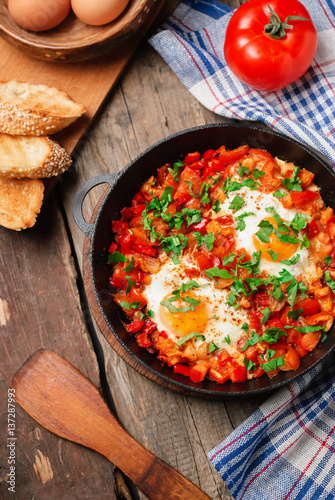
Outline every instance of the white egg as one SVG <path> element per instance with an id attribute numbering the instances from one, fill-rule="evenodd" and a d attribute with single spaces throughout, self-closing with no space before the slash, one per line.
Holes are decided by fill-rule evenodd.
<path id="1" fill-rule="evenodd" d="M 220 289 L 216 287 L 214 281 L 203 278 L 192 262 L 185 257 L 180 259 L 180 265 L 175 265 L 169 258 L 165 257 L 160 271 L 152 276 L 151 284 L 146 286 L 143 294 L 148 302 L 147 308 L 153 312 L 152 320 L 156 323 L 159 331 L 165 331 L 171 339 L 175 341 L 193 332 L 205 335 L 205 342 L 214 342 L 218 348 L 225 348 L 229 352 L 235 351 L 235 346 L 243 333 L 241 326 L 248 321 L 246 311 L 241 309 L 236 310 L 227 304 L 227 299 L 230 289 Z M 192 311 L 180 313 L 170 312 L 161 302 L 165 299 L 169 298 L 171 293 L 183 284 L 188 284 L 191 280 L 195 280 L 199 287 L 193 288 L 185 294 L 201 303 Z M 204 339 L 195 339 L 195 346 L 202 343 Z M 179 309 L 180 304 L 172 301 Z"/>
<path id="2" fill-rule="evenodd" d="M 236 248 L 244 248 L 251 256 L 253 252 L 262 250 L 262 256 L 260 264 L 260 271 L 264 270 L 273 275 L 278 275 L 282 269 L 286 269 L 295 277 L 302 273 L 308 264 L 308 249 L 302 248 L 300 244 L 295 245 L 279 242 L 273 234 L 269 244 L 260 241 L 255 235 L 260 229 L 259 224 L 262 220 L 272 218 L 272 213 L 265 210 L 272 206 L 284 222 L 291 223 L 298 211 L 292 208 L 288 209 L 284 208 L 281 202 L 271 194 L 267 194 L 256 190 L 251 190 L 245 187 L 239 190 L 229 193 L 227 198 L 221 206 L 221 210 L 216 216 L 231 214 L 235 219 L 235 236 Z M 240 210 L 234 212 L 229 206 L 236 195 L 244 199 L 244 203 Z M 245 213 L 252 214 L 244 217 L 245 227 L 243 230 L 237 229 L 238 223 L 238 217 Z M 300 256 L 298 261 L 295 264 L 289 265 L 284 264 L 280 261 L 285 259 L 290 260 L 298 255 Z M 273 261 L 268 249 L 272 250 L 274 254 L 278 254 L 277 259 Z M 299 231 L 297 238 L 302 239 L 302 235 Z"/>

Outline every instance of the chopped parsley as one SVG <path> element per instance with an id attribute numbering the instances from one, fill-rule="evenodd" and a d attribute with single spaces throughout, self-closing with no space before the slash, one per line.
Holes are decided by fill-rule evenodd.
<path id="1" fill-rule="evenodd" d="M 330 265 L 332 261 L 332 257 L 329 255 L 328 255 L 324 257 L 324 261 L 327 266 L 329 266 Z"/>
<path id="2" fill-rule="evenodd" d="M 300 167 L 296 166 L 295 166 L 292 173 L 291 178 L 284 178 L 281 182 L 284 187 L 291 191 L 302 191 L 301 181 L 298 177 L 300 171 Z"/>
<path id="3" fill-rule="evenodd" d="M 236 219 L 238 222 L 236 228 L 236 230 L 242 231 L 245 229 L 246 225 L 245 221 L 244 219 L 249 216 L 254 215 L 256 215 L 252 212 L 245 212 L 240 215 L 236 217 Z"/>
<path id="4" fill-rule="evenodd" d="M 324 276 L 324 278 L 326 283 L 335 294 L 335 281 L 331 278 L 330 273 L 329 271 L 325 271 Z"/>
<path id="5" fill-rule="evenodd" d="M 203 341 L 205 340 L 205 336 L 201 334 L 196 332 L 193 332 L 180 339 L 176 342 L 177 345 L 181 345 L 187 341 L 193 338 L 193 337 L 201 339 Z"/>
<path id="6" fill-rule="evenodd" d="M 111 253 L 108 255 L 108 263 L 113 263 L 126 262 L 129 260 L 120 252 L 116 251 Z"/>
<path id="7" fill-rule="evenodd" d="M 208 353 L 214 352 L 215 351 L 219 349 L 219 347 L 212 341 L 211 341 L 208 348 Z"/>
<path id="8" fill-rule="evenodd" d="M 273 262 L 277 260 L 279 255 L 279 253 L 275 253 L 272 249 L 268 250 L 267 249 L 267 253 L 270 255 Z"/>

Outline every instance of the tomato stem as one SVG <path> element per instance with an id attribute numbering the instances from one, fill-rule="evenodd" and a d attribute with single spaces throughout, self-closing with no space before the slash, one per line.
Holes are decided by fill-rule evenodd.
<path id="1" fill-rule="evenodd" d="M 289 16 L 282 22 L 279 16 L 272 8 L 268 3 L 268 6 L 271 14 L 269 23 L 265 25 L 264 30 L 267 35 L 271 37 L 276 39 L 280 39 L 287 35 L 285 30 L 289 29 L 293 29 L 293 25 L 287 23 L 291 20 L 296 20 L 309 21 L 309 18 L 304 18 L 300 16 Z"/>

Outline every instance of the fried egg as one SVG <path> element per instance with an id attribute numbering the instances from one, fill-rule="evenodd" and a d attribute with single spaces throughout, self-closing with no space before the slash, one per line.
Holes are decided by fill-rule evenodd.
<path id="1" fill-rule="evenodd" d="M 245 310 L 236 310 L 227 304 L 229 289 L 221 289 L 217 288 L 214 281 L 210 281 L 200 276 L 200 272 L 188 257 L 180 257 L 180 264 L 175 265 L 167 256 L 162 255 L 161 269 L 157 274 L 153 274 L 151 284 L 146 286 L 143 293 L 147 300 L 147 308 L 152 311 L 152 319 L 157 325 L 158 331 L 165 331 L 172 340 L 177 341 L 190 334 L 195 333 L 203 335 L 206 342 L 214 342 L 218 348 L 225 348 L 229 352 L 235 350 L 234 346 L 240 338 L 242 332 L 241 327 L 248 319 Z M 192 281 L 198 285 L 181 294 L 179 299 L 174 300 L 173 292 L 179 289 L 182 285 L 187 286 Z M 199 345 L 204 341 L 200 337 L 195 339 L 195 346 Z"/>
<path id="2" fill-rule="evenodd" d="M 235 222 L 235 248 L 238 249 L 244 248 L 251 256 L 254 252 L 261 251 L 260 271 L 263 270 L 272 275 L 278 275 L 281 270 L 285 269 L 295 277 L 301 274 L 308 265 L 308 248 L 301 248 L 301 243 L 282 243 L 273 231 L 269 236 L 269 242 L 262 241 L 256 234 L 260 229 L 259 224 L 263 221 L 267 221 L 277 229 L 277 224 L 272 213 L 265 209 L 272 207 L 282 220 L 284 224 L 290 224 L 298 211 L 292 208 L 288 209 L 283 207 L 282 203 L 275 197 L 271 193 L 267 194 L 256 190 L 251 190 L 246 187 L 229 194 L 227 198 L 221 205 L 221 211 L 216 215 L 219 217 L 223 215 L 233 215 Z M 230 207 L 231 203 L 235 196 L 241 197 L 244 202 L 241 208 L 235 212 Z M 293 264 L 288 266 L 280 261 L 293 259 L 298 261 Z M 245 228 L 241 230 L 238 223 L 240 215 L 245 223 Z M 302 241 L 303 237 L 300 231 L 296 237 Z M 295 236 L 291 229 L 290 235 Z M 249 214 L 244 217 L 243 214 Z"/>

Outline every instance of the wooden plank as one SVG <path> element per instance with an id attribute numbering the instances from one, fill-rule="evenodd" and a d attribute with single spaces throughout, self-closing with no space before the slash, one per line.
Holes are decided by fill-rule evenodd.
<path id="1" fill-rule="evenodd" d="M 0 349 L 1 353 L 0 376 L 0 419 L 2 423 L 0 434 L 1 453 L 0 480 L 0 498 L 26 499 L 31 498 L 48 498 L 52 500 L 71 498 L 116 498 L 113 483 L 113 466 L 101 456 L 92 451 L 56 437 L 41 427 L 16 405 L 15 441 L 16 494 L 10 494 L 7 483 L 8 463 L 7 392 L 13 375 L 26 359 L 41 347 L 48 347 L 73 363 L 95 386 L 100 387 L 99 372 L 95 355 L 84 322 L 76 282 L 76 275 L 64 223 L 56 204 L 56 199 L 52 196 L 34 229 L 20 233 L 0 228 Z"/>

